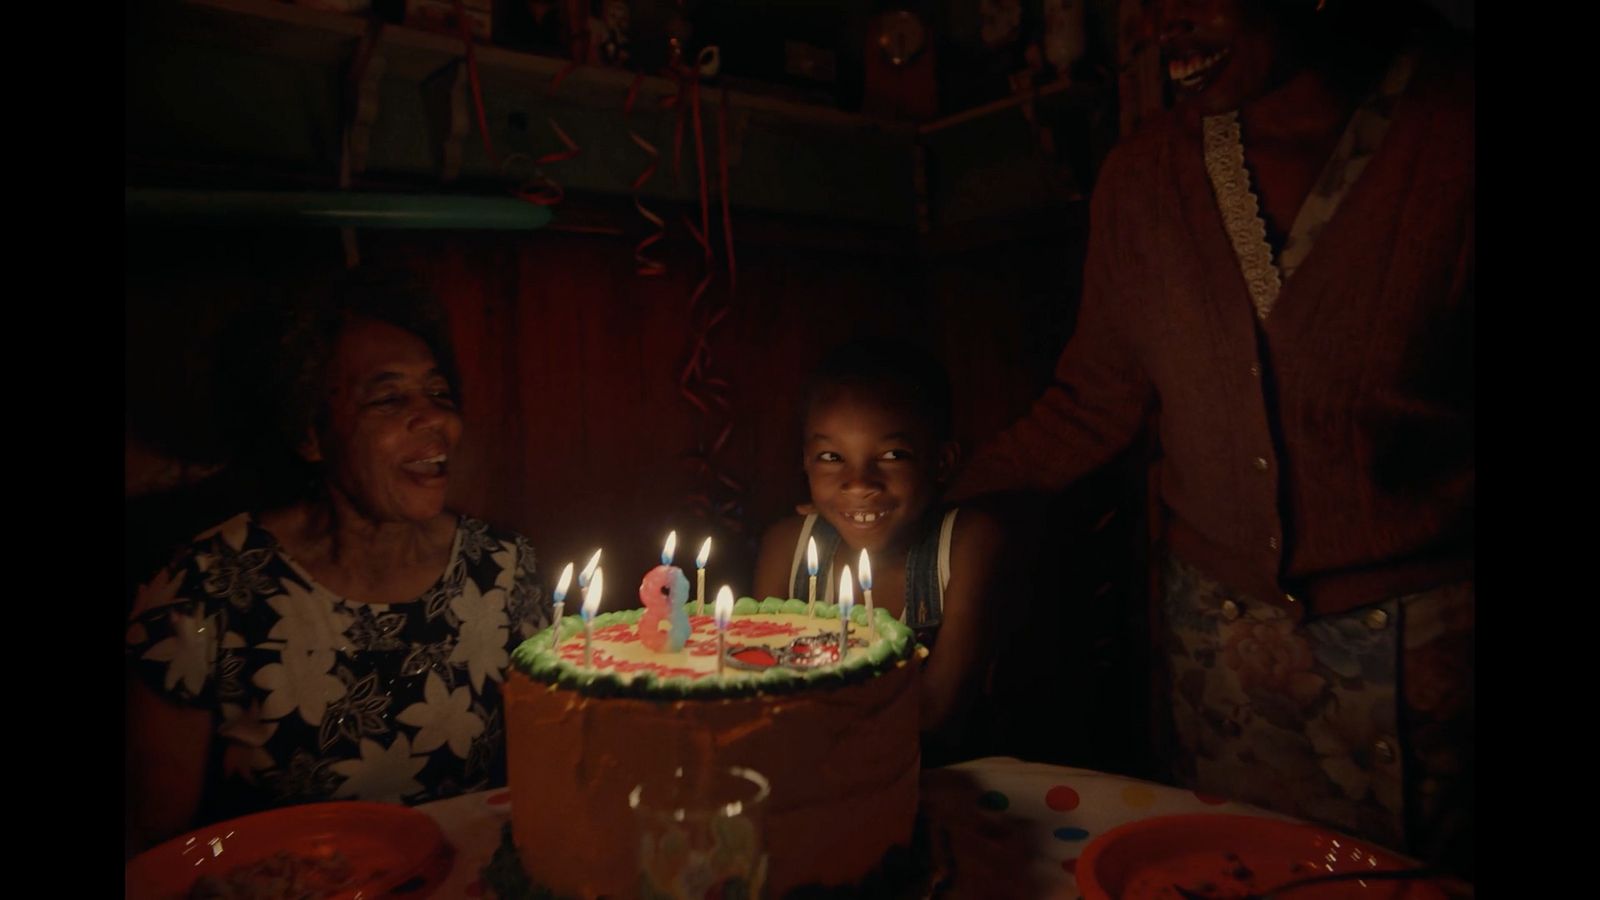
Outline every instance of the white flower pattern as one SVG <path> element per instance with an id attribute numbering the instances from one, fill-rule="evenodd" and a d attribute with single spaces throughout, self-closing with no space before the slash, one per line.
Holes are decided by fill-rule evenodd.
<path id="1" fill-rule="evenodd" d="M 185 581 L 185 572 L 164 568 L 149 582 L 141 586 L 138 590 L 131 615 L 138 616 L 156 608 L 172 604 L 176 598 Z"/>
<path id="2" fill-rule="evenodd" d="M 412 748 L 417 752 L 426 753 L 446 744 L 457 757 L 466 759 L 475 738 L 485 730 L 485 722 L 471 709 L 472 691 L 464 686 L 451 692 L 436 674 L 430 674 L 427 679 L 424 694 L 425 702 L 413 704 L 401 712 L 397 717 L 400 722 L 420 728 Z"/>
<path id="3" fill-rule="evenodd" d="M 305 653 L 285 649 L 281 655 L 281 662 L 263 666 L 252 678 L 253 684 L 270 692 L 263 706 L 263 715 L 269 719 L 278 719 L 297 709 L 306 723 L 319 726 L 328 704 L 342 697 L 346 691 L 346 685 L 331 673 L 335 657 L 331 650 L 322 650 Z"/>
<path id="4" fill-rule="evenodd" d="M 181 682 L 183 690 L 192 696 L 200 693 L 208 680 L 215 664 L 221 631 L 220 616 L 207 616 L 194 609 L 172 608 L 161 610 L 171 635 L 150 647 L 143 655 L 144 659 L 168 663 L 162 689 L 170 691 Z"/>
<path id="5" fill-rule="evenodd" d="M 359 744 L 360 758 L 336 762 L 331 767 L 334 772 L 345 777 L 344 781 L 334 793 L 334 798 L 353 798 L 372 801 L 400 802 L 424 789 L 415 777 L 428 762 L 428 756 L 412 756 L 411 741 L 404 735 L 400 735 L 386 748 L 374 740 L 362 739 Z"/>
<path id="6" fill-rule="evenodd" d="M 458 642 L 449 659 L 450 663 L 467 666 L 473 691 L 481 690 L 485 676 L 499 683 L 509 659 L 507 644 L 509 622 L 505 609 L 507 596 L 504 591 L 480 592 L 476 584 L 468 582 L 449 608 L 461 621 Z"/>
<path id="7" fill-rule="evenodd" d="M 511 651 L 529 631 L 550 619 L 550 601 L 537 580 L 531 546 L 519 536 L 462 518 L 451 559 L 438 582 L 409 603 L 364 604 L 342 598 L 315 581 L 284 554 L 276 539 L 247 514 L 212 528 L 185 547 L 141 591 L 141 609 L 130 617 L 124 639 L 138 678 L 178 703 L 216 710 L 221 756 L 218 812 L 232 817 L 283 804 L 353 797 L 415 803 L 486 787 L 505 777 L 500 689 Z"/>
<path id="8" fill-rule="evenodd" d="M 270 639 L 284 642 L 285 653 L 343 649 L 349 643 L 344 633 L 355 622 L 355 617 L 337 608 L 330 593 L 320 590 L 307 590 L 294 581 L 286 579 L 280 582 L 281 593 L 267 598 L 267 603 L 280 616 L 266 636 Z"/>

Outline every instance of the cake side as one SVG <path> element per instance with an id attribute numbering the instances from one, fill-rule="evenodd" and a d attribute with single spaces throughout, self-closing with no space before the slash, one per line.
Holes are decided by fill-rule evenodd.
<path id="1" fill-rule="evenodd" d="M 504 691 L 514 840 L 529 878 L 563 897 L 628 897 L 637 894 L 637 833 L 626 796 L 639 782 L 665 777 L 677 766 L 746 766 L 766 774 L 773 788 L 766 805 L 765 842 L 769 854 L 768 889 L 775 898 L 803 885 L 853 885 L 873 870 L 892 847 L 909 845 L 917 806 L 919 661 L 908 629 L 889 618 L 876 645 L 852 650 L 844 665 L 762 681 L 770 672 L 741 672 L 738 679 L 659 677 L 635 671 L 627 681 L 611 673 L 581 673 L 532 639 L 519 650 Z"/>

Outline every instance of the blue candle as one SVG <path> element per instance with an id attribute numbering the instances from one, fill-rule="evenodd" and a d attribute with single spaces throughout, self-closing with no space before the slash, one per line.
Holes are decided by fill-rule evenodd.
<path id="1" fill-rule="evenodd" d="M 853 603 L 853 585 L 850 568 L 845 566 L 841 575 L 839 594 L 839 607 L 841 622 L 841 634 L 839 648 L 839 664 L 843 665 L 848 649 L 849 618 Z"/>
<path id="2" fill-rule="evenodd" d="M 559 579 L 553 595 L 553 620 L 551 646 L 553 651 L 557 648 L 560 638 L 561 623 L 564 611 L 564 603 L 567 592 L 573 578 L 574 566 L 570 561 L 564 568 Z"/>
<path id="3" fill-rule="evenodd" d="M 814 539 L 808 537 L 807 548 L 807 566 L 809 575 L 808 582 L 808 597 L 807 616 L 813 616 L 816 591 L 816 581 L 818 574 L 818 554 Z"/>
<path id="4" fill-rule="evenodd" d="M 726 584 L 719 589 L 714 606 L 714 619 L 718 634 L 717 655 L 717 672 L 720 677 L 723 673 L 724 665 L 725 631 L 729 624 L 734 606 L 733 592 Z"/>
<path id="5" fill-rule="evenodd" d="M 590 589 L 585 595 L 580 611 L 585 635 L 585 667 L 593 668 L 592 649 L 592 620 L 600 604 L 603 590 L 603 570 L 598 568 L 594 571 Z"/>
<path id="6" fill-rule="evenodd" d="M 865 610 L 869 625 L 869 644 L 876 639 L 876 632 L 872 596 L 872 573 L 867 551 L 864 547 L 860 552 L 859 559 L 858 576 L 863 594 Z"/>

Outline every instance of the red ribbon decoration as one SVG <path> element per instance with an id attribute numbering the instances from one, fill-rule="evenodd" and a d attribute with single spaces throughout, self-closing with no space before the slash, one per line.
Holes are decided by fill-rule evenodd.
<path id="1" fill-rule="evenodd" d="M 736 263 L 733 240 L 733 232 L 730 205 L 730 186 L 728 166 L 727 133 L 727 126 L 729 115 L 729 92 L 725 87 L 721 93 L 718 121 L 718 145 L 720 178 L 719 187 L 723 217 L 724 239 L 729 275 L 729 292 L 731 298 L 736 292 Z"/>
<path id="2" fill-rule="evenodd" d="M 481 139 L 488 159 L 493 166 L 499 168 L 499 163 L 488 128 L 481 84 L 476 63 L 475 46 L 463 0 L 455 0 L 458 30 L 465 45 L 465 53 L 473 101 Z M 539 171 L 530 179 L 511 192 L 517 198 L 537 205 L 554 206 L 564 199 L 564 191 L 558 182 Z M 535 159 L 536 166 L 568 160 L 578 155 L 581 149 L 551 116 L 546 120 L 564 148 L 546 153 Z M 571 62 L 556 74 L 546 92 L 547 97 L 551 96 L 564 78 L 578 67 L 578 62 Z"/>
<path id="3" fill-rule="evenodd" d="M 476 64 L 475 46 L 463 0 L 455 0 L 458 28 L 465 45 L 465 51 L 469 77 L 481 139 L 487 156 L 492 165 L 497 164 L 497 158 L 492 144 L 483 103 L 481 85 Z"/>
<path id="4" fill-rule="evenodd" d="M 645 252 L 649 247 L 663 240 L 665 236 L 665 221 L 643 204 L 642 188 L 653 176 L 658 169 L 660 151 L 630 127 L 628 133 L 630 139 L 648 155 L 649 159 L 645 169 L 636 176 L 632 184 L 634 204 L 639 213 L 656 229 L 635 246 L 634 254 L 637 275 L 648 277 L 659 276 L 668 271 L 665 263 L 647 256 Z M 640 72 L 631 83 L 624 106 L 625 119 L 630 117 L 637 98 L 639 89 L 645 76 Z"/>
<path id="5" fill-rule="evenodd" d="M 716 435 L 708 442 L 702 438 L 697 447 L 683 454 L 697 477 L 707 482 L 706 488 L 689 495 L 689 503 L 699 514 L 716 520 L 733 533 L 744 533 L 740 503 L 745 487 L 716 464 L 716 457 L 724 451 L 734 428 L 728 396 L 732 388 L 726 379 L 712 375 L 711 334 L 732 312 L 727 303 L 705 303 L 708 289 L 715 274 L 714 253 L 709 235 L 710 203 L 700 87 L 700 73 L 694 65 L 675 65 L 680 91 L 662 105 L 678 108 L 674 138 L 674 172 L 680 184 L 684 127 L 693 127 L 696 171 L 699 178 L 700 216 L 699 227 L 688 214 L 683 217 L 684 226 L 701 248 L 706 272 L 691 293 L 688 304 L 691 322 L 690 352 L 678 379 L 680 395 L 698 410 L 704 427 Z M 728 194 L 727 122 L 730 97 L 724 89 L 719 110 L 717 144 L 724 240 L 729 259 L 729 297 L 733 296 L 736 274 L 732 245 L 731 215 Z"/>

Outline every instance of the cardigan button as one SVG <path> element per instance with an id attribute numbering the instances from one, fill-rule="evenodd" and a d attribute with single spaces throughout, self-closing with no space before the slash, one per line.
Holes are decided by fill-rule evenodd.
<path id="1" fill-rule="evenodd" d="M 1268 537 L 1267 543 L 1270 550 L 1275 551 L 1279 550 L 1280 544 L 1279 540 L 1276 536 Z"/>
<path id="2" fill-rule="evenodd" d="M 1386 611 L 1379 609 L 1373 609 L 1364 616 L 1364 621 L 1368 628 L 1374 631 L 1379 631 L 1386 627 L 1389 617 Z"/>
<path id="3" fill-rule="evenodd" d="M 1267 459 L 1263 457 L 1257 457 L 1252 460 L 1252 465 L 1258 472 L 1265 472 L 1269 469 L 1269 464 Z"/>
<path id="4" fill-rule="evenodd" d="M 1231 599 L 1225 599 L 1221 605 L 1221 611 L 1224 618 L 1228 621 L 1233 621 L 1237 619 L 1240 612 L 1238 604 Z"/>
<path id="5" fill-rule="evenodd" d="M 1260 377 L 1261 373 L 1260 364 L 1252 363 L 1249 368 L 1250 374 L 1255 377 Z"/>
<path id="6" fill-rule="evenodd" d="M 1378 739 L 1373 746 L 1373 752 L 1375 757 L 1378 762 L 1385 764 L 1394 763 L 1396 756 L 1393 745 L 1389 740 L 1383 739 Z"/>

